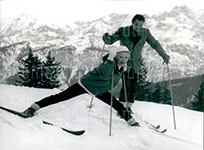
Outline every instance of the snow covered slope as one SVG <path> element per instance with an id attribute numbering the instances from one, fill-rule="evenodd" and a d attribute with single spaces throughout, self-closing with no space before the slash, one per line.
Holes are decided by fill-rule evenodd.
<path id="1" fill-rule="evenodd" d="M 177 130 L 173 129 L 172 113 L 171 106 L 144 102 L 136 102 L 133 107 L 135 113 L 134 116 L 140 123 L 143 127 L 131 127 L 127 126 L 126 122 L 116 116 L 116 112 L 113 110 L 113 123 L 112 136 L 108 136 L 109 128 L 109 106 L 97 99 L 94 99 L 94 107 L 90 110 L 86 107 L 89 105 L 91 98 L 89 95 L 82 95 L 73 99 L 41 109 L 35 117 L 27 119 L 23 119 L 14 115 L 8 113 L 0 109 L 0 149 L 5 150 L 84 150 L 136 150 L 203 150 L 203 113 L 192 111 L 184 109 L 185 108 L 176 107 L 176 112 Z M 60 92 L 59 90 L 55 89 L 51 90 L 22 87 L 18 87 L 9 85 L 0 85 L 0 105 L 22 111 L 35 101 L 48 95 Z M 49 121 L 62 126 L 68 129 L 75 130 L 85 129 L 86 131 L 84 135 L 78 137 L 65 132 L 56 127 L 45 125 L 41 122 L 44 120 Z M 145 120 L 154 124 L 159 124 L 163 127 L 167 128 L 168 130 L 165 134 L 161 134 L 149 129 L 144 123 Z"/>

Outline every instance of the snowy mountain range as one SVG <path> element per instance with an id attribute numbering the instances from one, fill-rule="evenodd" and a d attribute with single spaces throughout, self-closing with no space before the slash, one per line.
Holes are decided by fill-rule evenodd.
<path id="1" fill-rule="evenodd" d="M 60 62 L 63 70 L 60 76 L 61 83 L 67 86 L 70 82 L 71 78 L 75 75 L 78 69 L 82 69 L 85 73 L 97 66 L 101 58 L 102 52 L 103 42 L 101 38 L 104 33 L 107 32 L 112 33 L 122 26 L 130 25 L 133 16 L 128 14 L 118 14 L 114 13 L 88 22 L 74 22 L 64 26 L 56 26 L 52 24 L 46 24 L 41 22 L 35 17 L 23 14 L 19 17 L 1 20 L 1 32 L 0 69 L 0 83 L 13 83 L 18 69 L 18 63 L 16 59 L 23 58 L 27 55 L 28 46 L 32 48 L 35 55 L 38 55 L 43 61 L 50 50 L 53 56 Z M 170 66 L 171 78 L 176 79 L 198 75 L 204 73 L 204 10 L 193 10 L 186 6 L 179 7 L 177 6 L 169 12 L 165 12 L 151 16 L 146 15 L 146 20 L 145 27 L 149 28 L 151 32 L 171 57 Z M 146 43 L 143 54 L 148 70 L 148 80 L 155 82 L 167 80 L 167 70 L 160 56 Z M 106 46 L 105 49 L 108 50 L 113 46 Z M 120 43 L 116 43 L 114 46 L 118 45 Z"/>

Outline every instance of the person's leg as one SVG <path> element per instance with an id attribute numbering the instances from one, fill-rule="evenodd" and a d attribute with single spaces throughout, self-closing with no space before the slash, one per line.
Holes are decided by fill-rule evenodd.
<path id="1" fill-rule="evenodd" d="M 134 119 L 131 115 L 129 111 L 113 96 L 113 105 L 112 105 L 113 107 L 124 120 L 128 122 L 127 123 L 131 125 L 132 126 L 137 126 L 139 125 Z M 99 95 L 95 96 L 99 99 L 105 103 L 109 105 L 111 105 L 111 94 L 108 92 L 104 92 L 106 93 L 103 93 Z"/>
<path id="2" fill-rule="evenodd" d="M 39 101 L 35 102 L 35 104 L 37 104 L 40 108 L 48 106 L 54 104 L 67 100 L 82 94 L 87 93 L 87 91 L 77 83 L 69 87 L 65 90 L 57 94 L 46 97 Z"/>
<path id="3" fill-rule="evenodd" d="M 119 100 L 121 102 L 126 102 L 125 93 L 124 91 L 126 91 L 123 89 L 126 88 L 127 99 L 127 103 L 126 103 L 125 108 L 127 105 L 127 108 L 131 108 L 132 104 L 134 103 L 135 97 L 136 88 L 137 80 L 137 76 L 134 72 L 134 70 L 132 67 L 128 72 L 124 72 L 125 79 L 122 79 L 122 87 L 120 91 Z M 124 87 L 124 81 L 126 86 L 127 87 Z"/>
<path id="4" fill-rule="evenodd" d="M 126 107 L 126 102 L 122 102 L 120 101 L 121 104 L 125 107 Z"/>
<path id="5" fill-rule="evenodd" d="M 132 102 L 127 102 L 126 106 L 127 106 L 128 111 L 132 114 L 133 114 L 133 112 L 131 108 L 133 104 Z"/>
<path id="6" fill-rule="evenodd" d="M 73 85 L 66 89 L 66 90 L 54 95 L 49 96 L 42 99 L 41 100 L 34 103 L 27 109 L 23 112 L 23 115 L 25 115 L 25 117 L 31 117 L 35 115 L 35 112 L 41 108 L 54 104 L 67 100 L 82 94 L 87 93 L 87 91 L 77 83 Z"/>
<path id="7" fill-rule="evenodd" d="M 133 72 L 134 76 L 135 77 L 131 79 L 131 85 L 130 83 L 131 91 L 130 92 L 132 96 L 128 99 L 127 104 L 126 103 L 128 111 L 130 111 L 131 114 L 133 114 L 133 112 L 131 108 L 135 101 L 137 92 L 138 92 L 138 91 L 137 87 L 138 89 L 137 83 L 138 85 L 138 74 Z"/>

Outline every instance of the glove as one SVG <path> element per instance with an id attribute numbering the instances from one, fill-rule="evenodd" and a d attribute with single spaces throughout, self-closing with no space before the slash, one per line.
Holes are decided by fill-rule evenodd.
<path id="1" fill-rule="evenodd" d="M 115 57 L 117 52 L 115 51 L 110 51 L 108 58 L 108 60 L 109 60 L 113 61 L 114 57 Z"/>
<path id="2" fill-rule="evenodd" d="M 114 61 L 113 60 L 119 50 L 117 49 L 119 48 L 113 48 L 115 49 L 111 49 L 109 53 L 108 60 Z"/>
<path id="3" fill-rule="evenodd" d="M 166 54 L 166 55 L 163 56 L 164 63 L 168 64 L 170 60 L 170 56 Z"/>
<path id="4" fill-rule="evenodd" d="M 110 33 L 105 33 L 102 38 L 105 44 L 111 44 L 111 38 L 109 34 Z"/>

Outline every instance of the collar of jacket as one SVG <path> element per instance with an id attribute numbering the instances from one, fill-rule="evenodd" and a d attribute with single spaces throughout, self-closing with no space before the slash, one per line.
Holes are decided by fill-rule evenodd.
<path id="1" fill-rule="evenodd" d="M 116 58 L 114 58 L 114 61 L 116 65 L 115 65 L 114 69 L 114 73 L 118 74 L 122 73 L 124 69 L 123 70 L 123 66 L 120 66 L 117 62 Z"/>
<path id="2" fill-rule="evenodd" d="M 114 73 L 120 74 L 119 73 L 123 72 L 123 67 L 119 66 L 117 62 L 116 58 L 114 58 L 114 61 L 116 65 L 114 67 Z M 109 54 L 105 54 L 107 55 L 103 56 L 102 60 L 104 61 L 102 62 L 108 61 L 108 58 Z M 110 60 L 109 59 L 109 61 L 110 61 Z"/>

